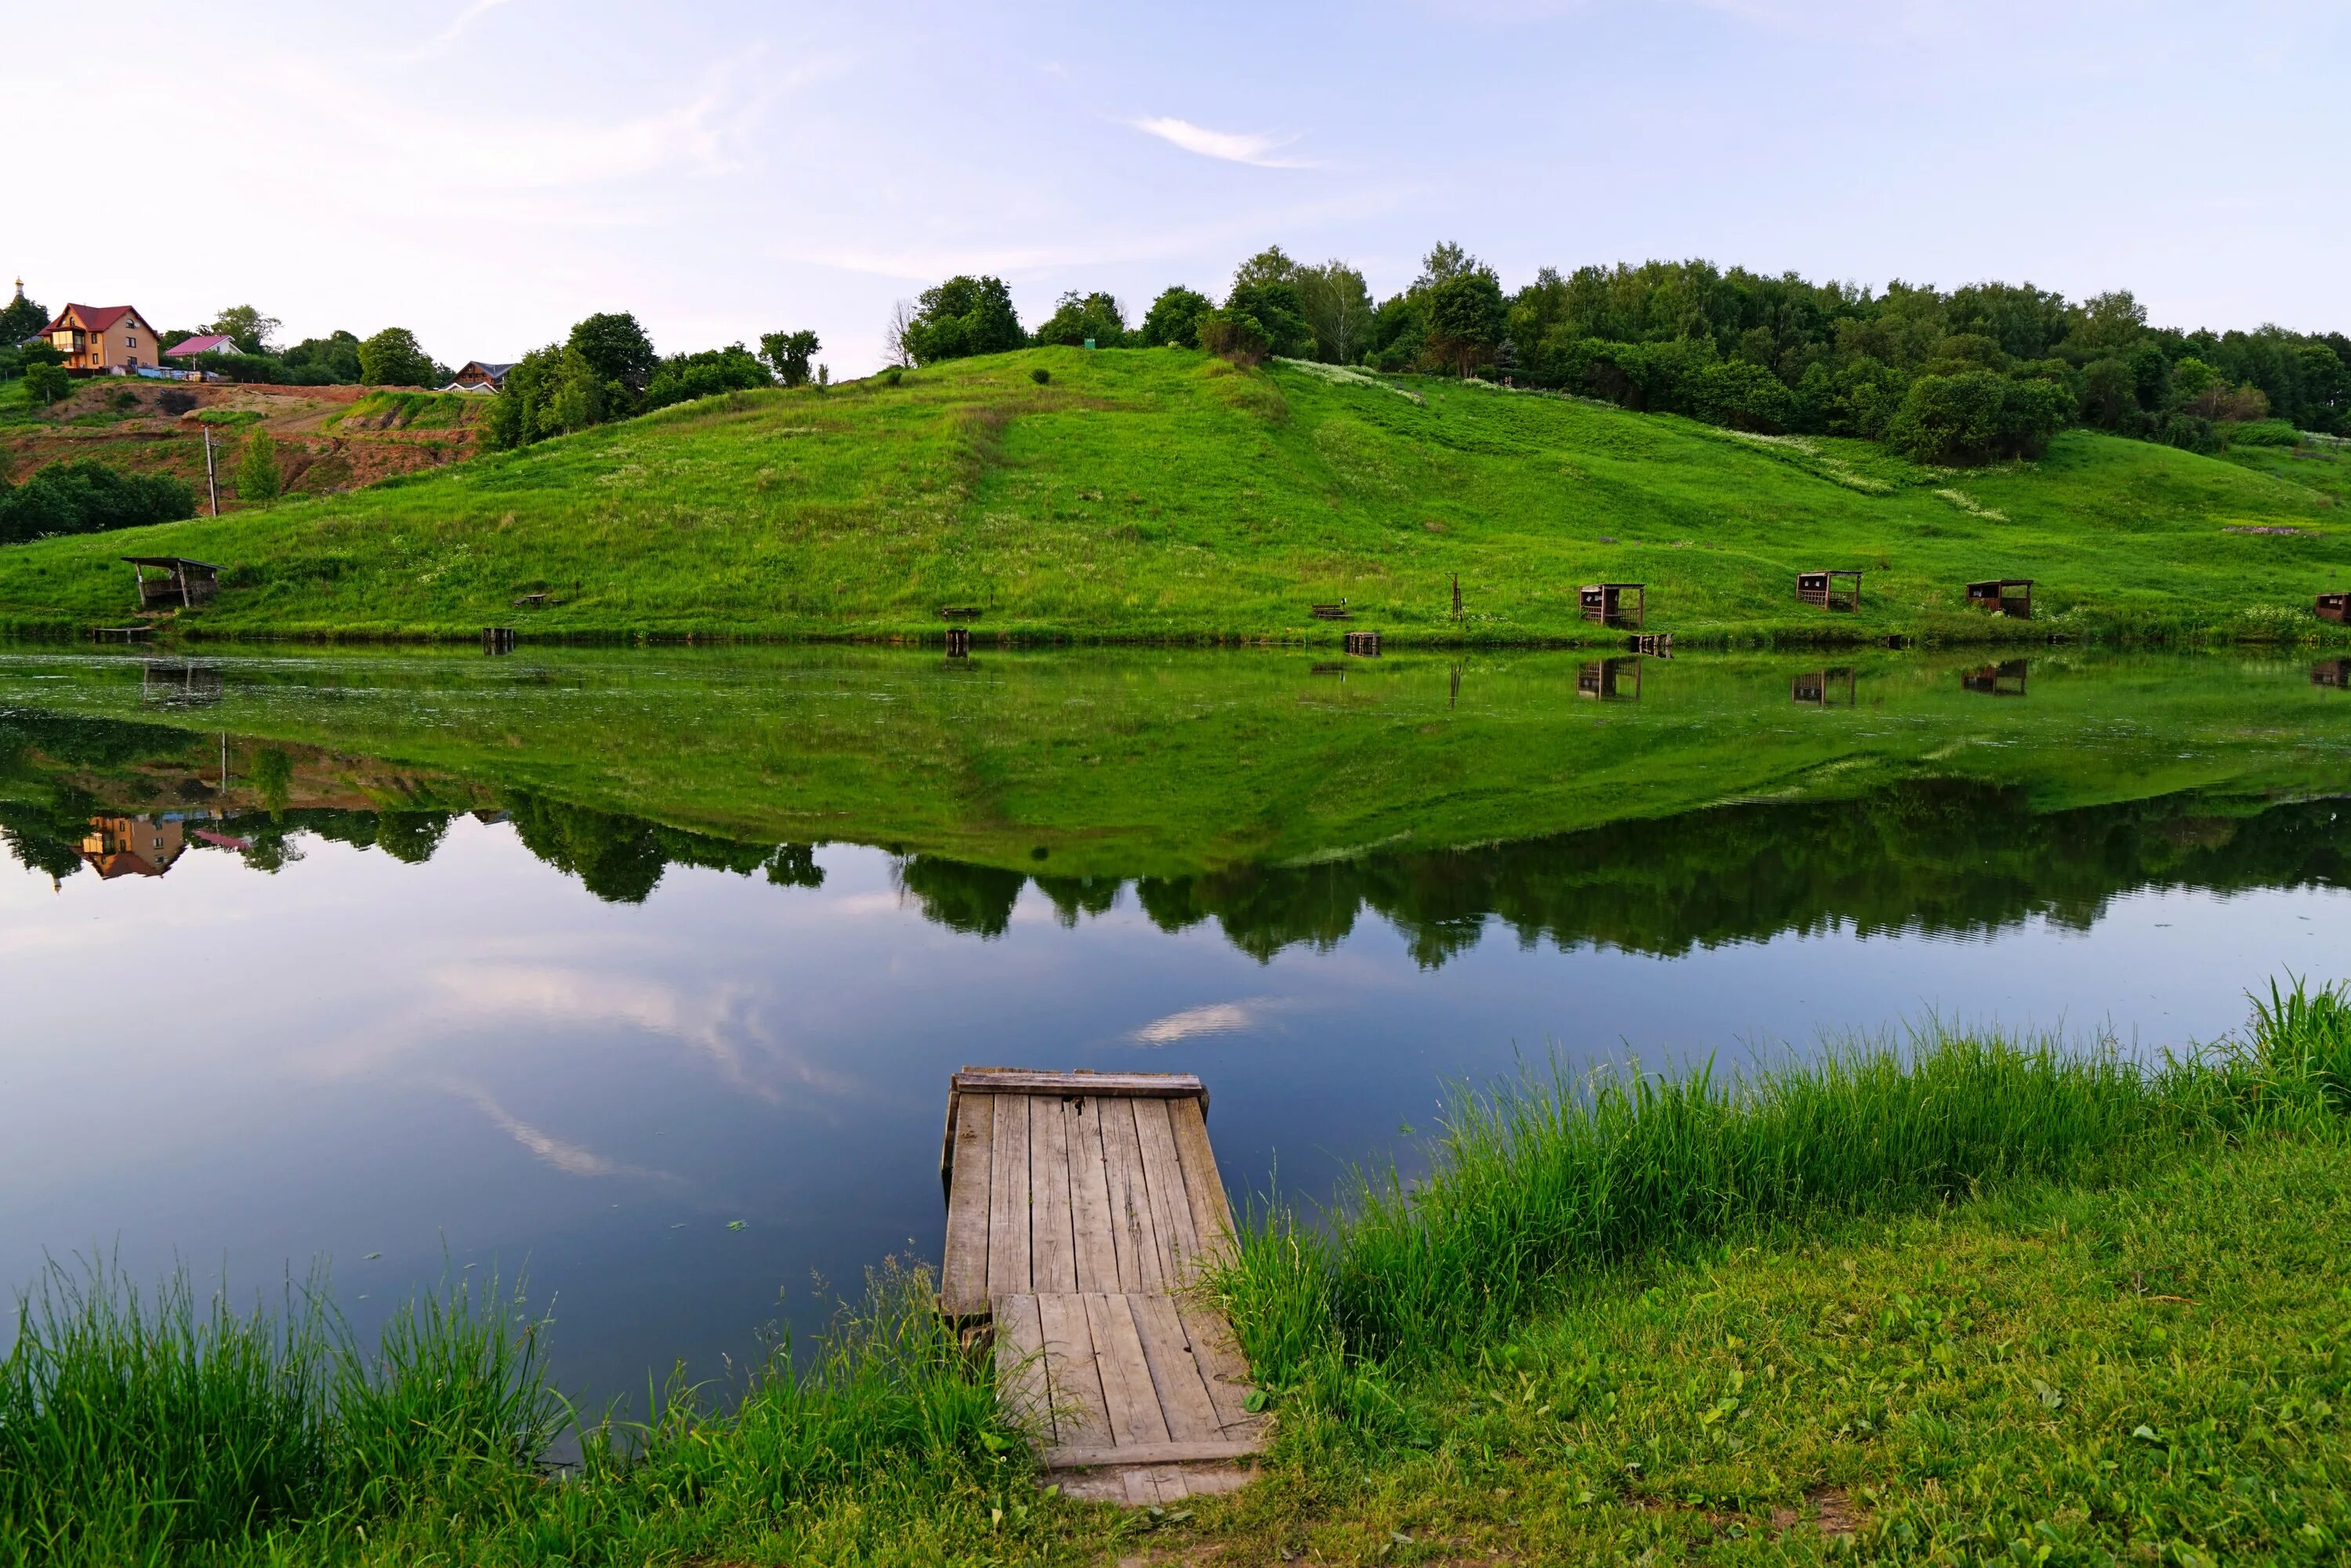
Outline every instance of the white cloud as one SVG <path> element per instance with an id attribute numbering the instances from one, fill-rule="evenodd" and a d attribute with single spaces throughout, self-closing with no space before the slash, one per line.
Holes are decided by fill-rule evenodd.
<path id="1" fill-rule="evenodd" d="M 1174 117 L 1147 117 L 1130 121 L 1133 127 L 1198 155 L 1264 168 L 1298 169 L 1312 166 L 1303 161 L 1278 158 L 1271 155 L 1296 138 L 1280 139 L 1267 133 L 1217 131 Z"/>

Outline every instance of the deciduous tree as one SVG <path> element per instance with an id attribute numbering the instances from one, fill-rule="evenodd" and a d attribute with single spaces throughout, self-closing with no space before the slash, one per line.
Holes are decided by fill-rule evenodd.
<path id="1" fill-rule="evenodd" d="M 363 383 L 373 385 L 427 386 L 435 380 L 434 361 L 424 353 L 413 334 L 404 328 L 392 327 L 381 330 L 360 344 L 357 352 Z"/>

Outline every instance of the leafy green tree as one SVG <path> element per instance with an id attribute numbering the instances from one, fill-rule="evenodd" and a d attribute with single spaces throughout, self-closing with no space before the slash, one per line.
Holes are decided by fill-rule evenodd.
<path id="1" fill-rule="evenodd" d="M 47 465 L 15 486 L 0 486 L 0 546 L 52 535 L 92 533 L 191 517 L 195 514 L 193 487 L 171 476 L 128 474 L 94 460 Z"/>
<path id="2" fill-rule="evenodd" d="M 1432 287 L 1428 293 L 1428 341 L 1430 349 L 1466 378 L 1472 366 L 1485 360 L 1500 340 L 1506 324 L 1506 311 L 1498 278 L 1491 270 L 1475 263 Z"/>
<path id="3" fill-rule="evenodd" d="M 1198 317 L 1195 324 L 1197 347 L 1238 364 L 1254 365 L 1265 359 L 1271 350 L 1271 341 L 1264 329 L 1252 315 L 1220 308 L 1208 310 Z"/>
<path id="4" fill-rule="evenodd" d="M 1236 289 L 1255 289 L 1279 284 L 1296 285 L 1300 269 L 1297 263 L 1285 254 L 1279 246 L 1272 246 L 1243 261 L 1237 269 L 1231 286 Z"/>
<path id="5" fill-rule="evenodd" d="M 904 331 L 903 345 L 917 364 L 930 364 L 951 359 L 1005 351 L 1023 346 L 1026 340 L 1006 284 L 993 277 L 959 276 L 925 291 L 918 299 L 915 316 Z"/>
<path id="6" fill-rule="evenodd" d="M 768 367 L 739 342 L 723 349 L 670 356 L 662 361 L 647 389 L 643 403 L 647 411 L 723 392 L 771 386 L 774 381 Z"/>
<path id="7" fill-rule="evenodd" d="M 273 352 L 272 340 L 282 324 L 277 319 L 266 316 L 249 303 L 225 308 L 204 328 L 204 332 L 224 335 L 234 340 L 240 352 L 255 356 Z"/>
<path id="8" fill-rule="evenodd" d="M 764 334 L 760 340 L 760 355 L 785 387 L 798 387 L 810 380 L 812 356 L 820 350 L 820 341 L 814 331 L 803 329 L 795 331 L 778 331 Z"/>
<path id="9" fill-rule="evenodd" d="M 2014 380 L 1986 371 L 1971 371 L 1954 375 L 1923 375 L 1912 382 L 1887 430 L 1888 444 L 1920 462 L 1958 465 L 1976 465 L 2005 458 L 2038 455 L 2071 413 L 2073 401 L 2063 385 L 2045 380 Z"/>
<path id="10" fill-rule="evenodd" d="M 2118 358 L 2107 357 L 2092 361 L 2083 368 L 2080 417 L 2084 423 L 2109 430 L 2118 429 L 2139 413 L 2136 382 L 2130 366 Z"/>
<path id="11" fill-rule="evenodd" d="M 626 414 L 631 394 L 622 382 L 606 379 L 580 348 L 568 344 L 561 350 L 551 376 L 547 380 L 537 418 L 537 434 L 549 435 L 574 433 Z"/>
<path id="12" fill-rule="evenodd" d="M 1177 286 L 1167 287 L 1155 298 L 1135 330 L 1134 341 L 1140 347 L 1193 347 L 1197 340 L 1196 330 L 1199 319 L 1214 308 L 1212 300 L 1187 287 Z"/>
<path id="13" fill-rule="evenodd" d="M 1061 296 L 1056 312 L 1036 329 L 1032 341 L 1041 345 L 1081 347 L 1091 339 L 1096 347 L 1105 349 L 1122 346 L 1127 338 L 1123 312 L 1117 300 L 1105 291 L 1081 295 L 1072 290 Z"/>
<path id="14" fill-rule="evenodd" d="M 256 431 L 246 440 L 235 471 L 235 486 L 240 501 L 265 505 L 277 498 L 283 492 L 283 474 L 274 440 L 266 431 Z"/>
<path id="15" fill-rule="evenodd" d="M 24 295 L 20 282 L 13 298 L 7 306 L 0 308 L 0 348 L 13 348 L 42 329 L 51 319 L 47 310 Z"/>
<path id="16" fill-rule="evenodd" d="M 23 378 L 26 392 L 35 403 L 45 406 L 66 397 L 71 392 L 71 379 L 63 369 L 54 364 L 32 363 L 26 366 Z"/>
<path id="17" fill-rule="evenodd" d="M 1362 352 L 1372 328 L 1376 308 L 1362 273 L 1334 257 L 1318 267 L 1298 267 L 1291 281 L 1301 299 L 1303 314 L 1314 333 L 1316 359 L 1332 363 L 1352 363 Z"/>
<path id="18" fill-rule="evenodd" d="M 660 361 L 650 340 L 631 312 L 592 314 L 573 326 L 567 340 L 566 348 L 580 354 L 600 382 L 617 384 L 632 399 L 645 392 Z"/>
<path id="19" fill-rule="evenodd" d="M 1285 281 L 1260 284 L 1237 284 L 1221 308 L 1200 318 L 1196 329 L 1200 346 L 1240 363 L 1253 363 L 1270 355 L 1300 359 L 1312 352 L 1315 339 L 1294 286 Z"/>
<path id="20" fill-rule="evenodd" d="M 1478 267 L 1479 264 L 1458 243 L 1447 241 L 1436 244 L 1424 258 L 1423 270 L 1411 287 L 1414 292 L 1427 293 L 1441 285 Z"/>
<path id="21" fill-rule="evenodd" d="M 413 333 L 403 328 L 392 327 L 382 329 L 361 342 L 357 349 L 361 381 L 369 385 L 430 386 L 436 381 L 434 361 L 424 353 Z"/>
<path id="22" fill-rule="evenodd" d="M 540 438 L 539 418 L 564 353 L 561 346 L 551 344 L 531 351 L 511 366 L 499 392 L 494 396 L 486 422 L 488 444 L 500 450 L 517 450 Z"/>
<path id="23" fill-rule="evenodd" d="M 290 383 L 308 385 L 358 383 L 363 379 L 360 357 L 360 340 L 350 331 L 338 329 L 325 338 L 307 339 L 285 350 L 277 357 L 287 371 Z"/>

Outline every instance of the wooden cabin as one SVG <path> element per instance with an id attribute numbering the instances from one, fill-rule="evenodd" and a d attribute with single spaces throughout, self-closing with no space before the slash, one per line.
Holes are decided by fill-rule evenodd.
<path id="1" fill-rule="evenodd" d="M 1605 625 L 1629 624 L 1637 627 L 1646 625 L 1646 585 L 1642 583 L 1605 582 L 1583 586 L 1579 591 L 1580 611 L 1583 619 Z M 1629 616 L 1625 612 L 1625 595 L 1634 595 L 1634 611 Z"/>
<path id="2" fill-rule="evenodd" d="M 214 597 L 218 591 L 218 569 L 214 565 L 180 558 L 125 557 L 120 559 L 132 565 L 141 610 L 191 608 Z M 150 578 L 149 570 L 160 574 Z"/>
<path id="3" fill-rule="evenodd" d="M 1860 608 L 1862 572 L 1858 570 L 1831 569 L 1798 573 L 1796 580 L 1796 596 L 1802 601 L 1832 611 L 1856 612 Z"/>
<path id="4" fill-rule="evenodd" d="M 2351 593 L 2345 592 L 2319 593 L 2315 600 L 2314 612 L 2320 619 L 2344 624 L 2351 615 Z"/>
<path id="5" fill-rule="evenodd" d="M 2022 696 L 2026 695 L 2028 662 L 2019 658 L 1962 673 L 1961 680 L 1964 690 L 1995 695 Z"/>
<path id="6" fill-rule="evenodd" d="M 1966 595 L 1969 606 L 1986 608 L 1994 613 L 2020 619 L 2031 619 L 2033 580 L 1986 580 L 1967 583 Z"/>

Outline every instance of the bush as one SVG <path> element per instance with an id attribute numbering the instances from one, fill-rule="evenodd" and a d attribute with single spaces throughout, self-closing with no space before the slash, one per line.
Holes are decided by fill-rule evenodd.
<path id="1" fill-rule="evenodd" d="M 739 342 L 723 349 L 672 356 L 661 361 L 645 393 L 645 407 L 649 410 L 728 392 L 773 386 L 774 381 L 768 367 Z"/>
<path id="2" fill-rule="evenodd" d="M 246 442 L 235 472 L 236 491 L 240 500 L 250 503 L 266 504 L 278 497 L 284 489 L 283 475 L 273 439 L 266 431 L 256 431 Z"/>
<path id="3" fill-rule="evenodd" d="M 903 378 L 903 369 L 893 365 L 882 372 L 880 379 L 884 385 L 895 387 L 900 384 Z"/>
<path id="4" fill-rule="evenodd" d="M 55 402 L 68 394 L 71 389 L 71 381 L 67 372 L 57 365 L 35 363 L 26 365 L 23 378 L 27 394 L 35 403 L 44 405 Z"/>
<path id="5" fill-rule="evenodd" d="M 194 366 L 201 371 L 234 382 L 269 384 L 282 383 L 287 378 L 285 368 L 275 359 L 267 356 L 239 353 L 217 352 L 195 356 Z"/>
<path id="6" fill-rule="evenodd" d="M 2165 414 L 2153 432 L 2155 441 L 2183 450 L 2210 455 L 2222 450 L 2222 442 L 2217 427 L 2211 420 L 2191 413 L 2175 412 Z"/>
<path id="7" fill-rule="evenodd" d="M 1143 347 L 1189 347 L 1197 341 L 1197 328 L 1200 318 L 1213 308 L 1212 302 L 1197 292 L 1179 286 L 1167 288 L 1155 299 L 1136 329 L 1135 340 Z"/>
<path id="8" fill-rule="evenodd" d="M 1261 325 L 1251 316 L 1216 309 L 1200 314 L 1196 324 L 1196 342 L 1201 349 L 1240 365 L 1254 365 L 1263 361 L 1272 350 L 1272 343 Z"/>
<path id="9" fill-rule="evenodd" d="M 2243 423 L 2226 427 L 2222 434 L 2228 446 L 2291 447 L 2300 444 L 2301 435 L 2290 422 L 2281 419 Z"/>
<path id="10" fill-rule="evenodd" d="M 1040 386 L 1050 382 L 1050 371 L 1043 367 L 1035 367 L 1030 371 L 1030 380 Z"/>
<path id="11" fill-rule="evenodd" d="M 2015 381 L 1991 371 L 1978 371 L 1949 375 L 1925 375 L 1913 382 L 1887 429 L 1887 443 L 1920 463 L 1970 466 L 2004 458 L 2038 455 L 2072 412 L 2074 399 L 2064 387 L 2046 380 Z"/>
<path id="12" fill-rule="evenodd" d="M 0 544 L 17 543 L 52 535 L 91 533 L 190 517 L 195 513 L 194 491 L 189 485 L 171 476 L 125 474 L 96 461 L 54 464 L 38 471 L 22 484 L 9 487 L 0 481 Z"/>
<path id="13" fill-rule="evenodd" d="M 1740 430 L 1774 434 L 1789 427 L 1796 401 L 1777 376 L 1765 368 L 1744 361 L 1732 361 L 1708 366 L 1692 378 L 1688 390 L 1688 412 L 1701 420 Z"/>

